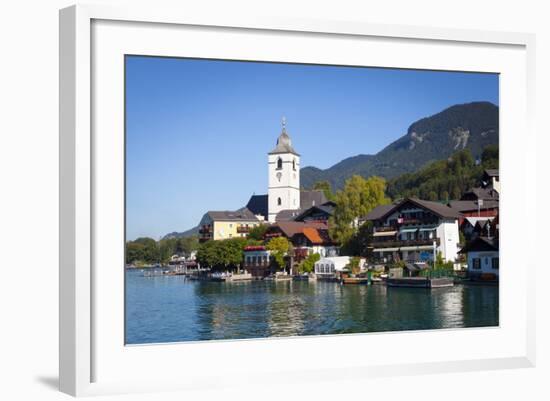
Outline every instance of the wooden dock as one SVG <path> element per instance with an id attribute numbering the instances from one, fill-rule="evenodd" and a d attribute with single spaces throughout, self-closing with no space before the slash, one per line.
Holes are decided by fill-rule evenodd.
<path id="1" fill-rule="evenodd" d="M 388 287 L 398 287 L 421 288 L 438 288 L 451 287 L 454 285 L 454 281 L 452 277 L 435 278 L 417 277 L 402 277 L 400 278 L 388 278 L 386 282 Z"/>

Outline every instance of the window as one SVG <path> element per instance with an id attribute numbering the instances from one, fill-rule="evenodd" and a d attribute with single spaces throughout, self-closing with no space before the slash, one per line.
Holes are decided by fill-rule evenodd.
<path id="1" fill-rule="evenodd" d="M 282 169 L 283 165 L 283 162 L 281 158 L 278 158 L 277 163 L 277 168 L 278 170 Z"/>
<path id="2" fill-rule="evenodd" d="M 293 165 L 293 169 L 295 172 L 296 168 L 296 161 L 294 158 L 292 163 Z"/>
<path id="3" fill-rule="evenodd" d="M 493 257 L 492 260 L 492 269 L 499 269 L 499 258 L 497 257 Z"/>
<path id="4" fill-rule="evenodd" d="M 481 259 L 479 258 L 473 258 L 472 262 L 473 264 L 473 269 L 481 269 Z"/>
<path id="5" fill-rule="evenodd" d="M 280 206 L 282 205 L 282 201 L 280 197 L 277 199 L 277 205 Z"/>

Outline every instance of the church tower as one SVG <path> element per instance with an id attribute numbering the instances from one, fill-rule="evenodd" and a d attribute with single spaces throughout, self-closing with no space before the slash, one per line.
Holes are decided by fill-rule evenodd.
<path id="1" fill-rule="evenodd" d="M 277 140 L 276 146 L 268 155 L 269 186 L 268 191 L 268 220 L 275 223 L 275 218 L 278 212 L 282 210 L 293 210 L 300 209 L 300 155 L 293 149 L 290 138 L 286 131 L 286 121 L 283 116 L 282 125 L 282 131 Z"/>

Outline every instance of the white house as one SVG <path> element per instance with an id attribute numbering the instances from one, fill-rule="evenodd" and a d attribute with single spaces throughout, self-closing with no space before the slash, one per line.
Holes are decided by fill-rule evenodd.
<path id="1" fill-rule="evenodd" d="M 459 252 L 467 255 L 468 274 L 470 278 L 483 278 L 482 275 L 489 278 L 493 275 L 495 279 L 499 277 L 499 242 L 497 238 L 480 237 L 475 238 Z"/>
<path id="2" fill-rule="evenodd" d="M 459 238 L 458 212 L 450 207 L 441 203 L 411 198 L 407 198 L 398 203 L 380 206 L 371 211 L 365 219 L 372 222 L 373 226 L 371 246 L 374 257 L 383 260 L 402 260 L 412 262 L 416 262 L 433 260 L 434 256 L 440 253 L 445 261 L 453 261 L 457 258 Z"/>
<path id="3" fill-rule="evenodd" d="M 314 271 L 316 275 L 323 276 L 333 276 L 337 272 L 342 272 L 349 263 L 351 258 L 348 256 L 336 256 L 334 257 L 328 257 L 322 258 L 317 262 L 315 264 Z"/>

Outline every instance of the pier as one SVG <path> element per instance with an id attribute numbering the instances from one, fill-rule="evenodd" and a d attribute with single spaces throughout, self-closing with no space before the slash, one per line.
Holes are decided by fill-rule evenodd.
<path id="1" fill-rule="evenodd" d="M 397 278 L 387 278 L 387 287 L 399 287 L 422 288 L 435 288 L 454 287 L 454 281 L 452 277 L 431 278 L 427 277 L 401 277 Z"/>

